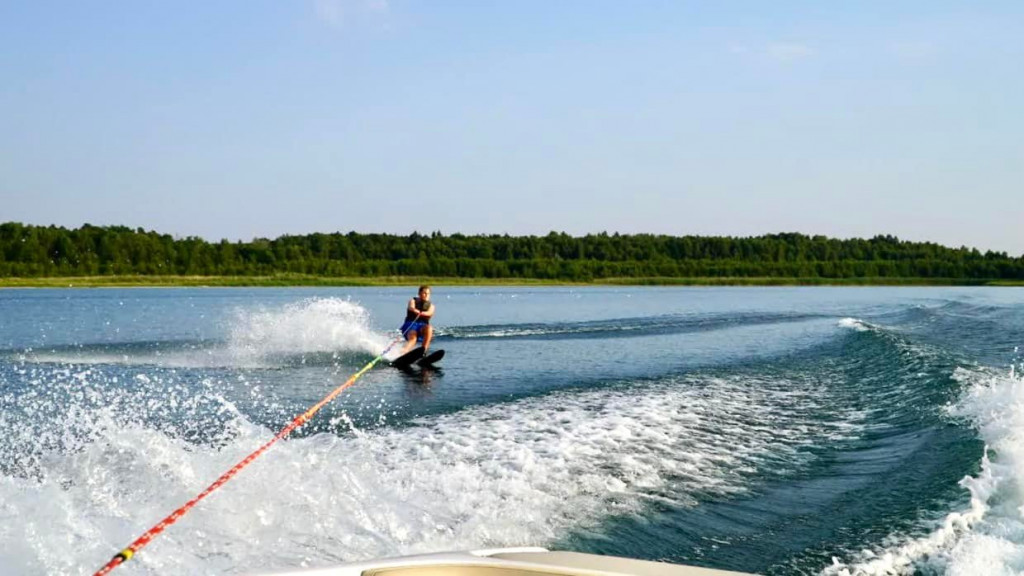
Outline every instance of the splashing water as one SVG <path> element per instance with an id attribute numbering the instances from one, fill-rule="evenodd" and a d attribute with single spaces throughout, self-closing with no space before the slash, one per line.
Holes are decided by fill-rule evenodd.
<path id="1" fill-rule="evenodd" d="M 387 345 L 389 339 L 372 330 L 369 325 L 369 316 L 366 309 L 353 302 L 338 298 L 316 298 L 290 304 L 278 309 L 239 310 L 230 333 L 228 349 L 233 356 L 240 359 L 263 358 L 281 355 L 350 350 L 376 355 Z"/>

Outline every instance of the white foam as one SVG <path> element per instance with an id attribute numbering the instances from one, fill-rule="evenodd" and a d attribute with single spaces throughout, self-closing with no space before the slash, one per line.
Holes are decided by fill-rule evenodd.
<path id="1" fill-rule="evenodd" d="M 223 573 L 326 564 L 333 562 L 437 550 L 551 543 L 574 529 L 592 527 L 609 515 L 638 513 L 652 500 L 686 507 L 703 495 L 742 493 L 753 477 L 806 466 L 812 456 L 801 449 L 837 432 L 831 424 L 813 416 L 829 400 L 814 384 L 739 378 L 698 378 L 611 389 L 565 392 L 417 420 L 407 427 L 375 430 L 344 437 L 325 434 L 283 442 L 195 509 L 133 559 L 135 573 Z M 269 438 L 270 432 L 236 415 L 223 448 L 195 446 L 143 426 L 115 424 L 115 413 L 78 414 L 88 420 L 92 436 L 74 449 L 49 454 L 41 463 L 40 480 L 0 478 L 0 509 L 10 522 L 0 523 L 0 565 L 47 573 L 86 574 Z"/>
<path id="2" fill-rule="evenodd" d="M 1024 573 L 1024 486 L 1020 483 L 1024 475 L 1024 380 L 1014 373 L 997 373 L 990 370 L 959 368 L 953 376 L 967 387 L 964 398 L 950 409 L 951 415 L 969 419 L 977 428 L 986 445 L 979 475 L 965 477 L 960 483 L 970 494 L 970 504 L 963 510 L 950 513 L 925 537 L 907 539 L 893 534 L 890 545 L 879 551 L 863 551 L 849 565 L 837 560 L 822 573 L 843 576 L 913 574 L 923 569 L 954 575 L 1008 575 Z"/>
<path id="3" fill-rule="evenodd" d="M 862 332 L 870 330 L 870 326 L 865 322 L 859 319 L 848 317 L 842 319 L 838 322 L 838 326 L 851 329 Z"/>

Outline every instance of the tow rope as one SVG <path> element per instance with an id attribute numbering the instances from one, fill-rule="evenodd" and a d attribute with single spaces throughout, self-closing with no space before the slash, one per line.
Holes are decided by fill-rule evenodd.
<path id="1" fill-rule="evenodd" d="M 197 496 L 173 512 L 154 526 L 124 549 L 112 557 L 110 561 L 95 573 L 94 576 L 104 576 L 119 565 L 129 560 L 156 536 L 183 516 L 194 506 L 233 477 L 244 468 L 265 452 L 274 444 L 308 421 L 324 406 L 330 402 L 346 389 L 354 384 L 356 380 L 381 360 L 394 345 L 405 339 L 405 334 L 411 327 L 393 341 L 376 357 L 342 384 L 305 412 L 294 419 L 271 439 L 223 474 Z"/>

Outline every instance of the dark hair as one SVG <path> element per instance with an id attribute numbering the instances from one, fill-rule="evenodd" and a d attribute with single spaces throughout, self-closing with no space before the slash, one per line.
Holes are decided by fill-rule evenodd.
<path id="1" fill-rule="evenodd" d="M 421 285 L 418 290 L 418 293 L 420 293 L 424 291 L 425 290 L 429 290 L 431 287 L 428 285 Z"/>

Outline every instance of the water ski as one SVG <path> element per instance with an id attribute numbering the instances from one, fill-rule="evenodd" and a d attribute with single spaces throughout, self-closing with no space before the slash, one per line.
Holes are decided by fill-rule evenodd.
<path id="1" fill-rule="evenodd" d="M 436 350 L 425 356 L 420 359 L 417 363 L 419 366 L 424 367 L 432 366 L 435 363 L 441 360 L 445 354 L 445 350 Z"/>
<path id="2" fill-rule="evenodd" d="M 422 347 L 418 347 L 390 362 L 392 366 L 402 369 L 410 367 L 415 362 L 423 358 L 424 354 L 424 350 Z"/>

